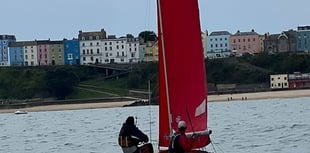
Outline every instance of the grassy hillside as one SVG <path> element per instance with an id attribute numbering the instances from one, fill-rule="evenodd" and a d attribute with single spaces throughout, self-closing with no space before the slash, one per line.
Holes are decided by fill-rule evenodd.
<path id="1" fill-rule="evenodd" d="M 64 98 L 69 99 L 94 98 L 117 96 L 124 96 L 128 95 L 130 89 L 142 89 L 147 90 L 149 80 L 150 80 L 153 94 L 157 95 L 158 86 L 157 77 L 157 63 L 143 63 L 136 66 L 133 70 L 118 78 L 108 78 L 105 73 L 105 69 L 83 66 L 61 66 L 39 67 L 13 67 L 0 69 L 0 99 L 4 100 L 6 99 L 13 100 L 20 99 L 45 98 L 56 98 L 60 99 Z M 247 55 L 238 58 L 234 57 L 223 59 L 206 60 L 206 65 L 207 79 L 209 84 L 228 84 L 232 83 L 243 84 L 250 84 L 269 83 L 269 78 L 270 74 L 292 73 L 297 71 L 304 73 L 310 72 L 310 55 L 306 54 L 301 55 L 293 54 L 276 54 L 270 55 L 264 54 L 260 54 L 255 56 Z"/>

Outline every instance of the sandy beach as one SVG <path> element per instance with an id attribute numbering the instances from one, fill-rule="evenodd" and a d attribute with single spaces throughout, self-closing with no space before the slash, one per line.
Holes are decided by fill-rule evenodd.
<path id="1" fill-rule="evenodd" d="M 295 90 L 279 91 L 265 92 L 247 93 L 233 94 L 211 95 L 208 96 L 208 101 L 211 102 L 223 102 L 241 100 L 248 100 L 263 99 L 280 98 L 284 98 L 305 97 L 310 97 L 310 89 L 305 89 L 303 90 Z M 32 107 L 21 109 L 29 112 L 46 111 L 72 110 L 83 109 L 109 108 L 112 107 L 121 107 L 125 105 L 128 105 L 135 102 L 134 100 L 130 101 L 114 102 L 92 103 L 76 104 L 52 105 L 42 106 Z M 13 113 L 18 109 L 0 109 L 0 113 Z"/>

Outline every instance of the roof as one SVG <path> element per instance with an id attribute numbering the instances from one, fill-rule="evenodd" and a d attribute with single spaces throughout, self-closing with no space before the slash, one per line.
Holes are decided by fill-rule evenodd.
<path id="1" fill-rule="evenodd" d="M 214 31 L 216 32 L 212 32 L 210 35 L 210 36 L 214 36 L 225 35 L 232 35 L 227 31 Z"/>
<path id="2" fill-rule="evenodd" d="M 0 40 L 16 40 L 15 35 L 0 35 Z"/>
<path id="3" fill-rule="evenodd" d="M 257 33 L 253 30 L 249 32 L 240 32 L 238 29 L 237 33 L 234 34 L 234 36 L 241 36 L 254 35 L 260 35 Z"/>
<path id="4" fill-rule="evenodd" d="M 8 45 L 11 47 L 19 47 L 28 46 L 32 46 L 37 45 L 37 42 L 35 41 L 21 41 L 17 42 L 12 42 Z"/>

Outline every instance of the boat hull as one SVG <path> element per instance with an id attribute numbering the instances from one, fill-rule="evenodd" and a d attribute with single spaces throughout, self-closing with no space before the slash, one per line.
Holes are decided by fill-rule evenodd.
<path id="1" fill-rule="evenodd" d="M 197 150 L 193 150 L 189 152 L 185 152 L 188 153 L 209 153 L 206 151 Z M 157 153 L 169 153 L 168 150 L 164 150 L 166 151 L 160 151 Z"/>

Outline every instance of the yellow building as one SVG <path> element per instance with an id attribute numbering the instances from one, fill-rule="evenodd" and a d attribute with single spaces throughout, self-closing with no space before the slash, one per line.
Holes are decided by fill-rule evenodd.
<path id="1" fill-rule="evenodd" d="M 147 42 L 145 51 L 144 60 L 142 61 L 147 62 L 157 62 L 158 60 L 158 43 L 157 41 L 155 42 Z"/>

